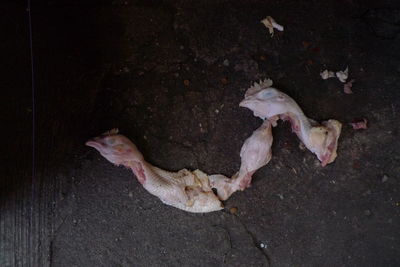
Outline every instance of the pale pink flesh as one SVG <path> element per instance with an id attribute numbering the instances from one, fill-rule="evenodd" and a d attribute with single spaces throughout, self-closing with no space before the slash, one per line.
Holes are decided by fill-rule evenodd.
<path id="1" fill-rule="evenodd" d="M 367 129 L 368 128 L 367 125 L 367 121 L 368 123 L 367 119 L 363 118 L 365 119 L 360 120 L 350 123 L 350 124 L 353 128 L 355 130 L 363 129 Z"/>
<path id="2" fill-rule="evenodd" d="M 165 171 L 153 166 L 144 160 L 142 155 L 134 144 L 128 139 L 122 135 L 114 134 L 100 136 L 86 142 L 86 145 L 94 148 L 100 152 L 107 160 L 117 165 L 123 165 L 131 169 L 134 173 L 138 180 L 148 192 L 156 196 L 164 203 L 189 212 L 209 212 L 219 210 L 223 208 L 222 204 L 212 191 L 208 181 L 203 178 L 207 175 L 199 171 L 190 172 L 185 169 L 175 173 Z M 113 143 L 107 142 L 109 137 L 113 137 Z"/>
<path id="3" fill-rule="evenodd" d="M 241 157 L 241 166 L 239 171 L 229 179 L 225 177 L 210 177 L 211 186 L 217 189 L 218 196 L 221 200 L 225 200 L 231 196 L 235 192 L 239 190 L 243 190 L 251 186 L 252 175 L 259 169 L 267 164 L 271 158 L 271 147 L 273 140 L 270 121 L 265 121 L 258 129 L 254 131 L 250 137 L 246 139 L 241 149 L 240 155 Z"/>
<path id="4" fill-rule="evenodd" d="M 327 122 L 332 122 L 335 127 L 328 127 L 324 125 L 312 125 L 311 120 L 307 118 L 294 100 L 287 95 L 274 88 L 269 87 L 256 91 L 252 86 L 246 93 L 246 97 L 240 104 L 240 106 L 248 108 L 253 111 L 254 115 L 264 119 L 272 120 L 270 121 L 275 127 L 277 119 L 287 120 L 292 124 L 292 129 L 308 149 L 315 154 L 321 162 L 321 165 L 324 166 L 334 161 L 336 156 L 337 144 L 341 129 L 340 123 L 334 120 L 330 120 Z M 316 129 L 323 127 L 320 135 Z M 324 131 L 328 132 L 325 137 L 322 133 Z"/>

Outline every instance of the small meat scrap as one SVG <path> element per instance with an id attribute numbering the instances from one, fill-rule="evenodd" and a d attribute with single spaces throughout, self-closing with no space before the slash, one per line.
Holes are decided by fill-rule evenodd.
<path id="1" fill-rule="evenodd" d="M 367 119 L 363 118 L 362 120 L 356 120 L 349 124 L 353 127 L 354 130 L 366 129 L 368 128 L 367 125 Z"/>
<path id="2" fill-rule="evenodd" d="M 348 77 L 348 67 L 345 67 L 347 68 L 344 71 L 340 71 L 336 72 L 336 77 L 343 83 L 345 83 Z"/>
<path id="3" fill-rule="evenodd" d="M 279 31 L 284 31 L 284 27 L 276 22 L 271 16 L 267 16 L 266 18 L 261 21 L 268 29 L 271 36 L 272 38 L 274 34 L 274 28 Z"/>
<path id="4" fill-rule="evenodd" d="M 355 80 L 353 79 L 349 81 L 350 82 L 345 83 L 343 89 L 344 89 L 344 93 L 347 94 L 351 94 L 353 93 L 352 88 L 353 83 Z"/>
<path id="5" fill-rule="evenodd" d="M 327 69 L 323 71 L 320 74 L 320 75 L 323 80 L 327 80 L 326 79 L 335 77 L 335 73 L 332 71 L 328 71 Z"/>

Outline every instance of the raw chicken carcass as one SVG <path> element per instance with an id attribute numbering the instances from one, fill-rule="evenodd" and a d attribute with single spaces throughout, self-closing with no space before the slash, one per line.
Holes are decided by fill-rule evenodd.
<path id="1" fill-rule="evenodd" d="M 99 151 L 102 156 L 115 165 L 122 165 L 132 170 L 140 183 L 148 192 L 157 197 L 164 203 L 189 212 L 208 212 L 220 210 L 224 207 L 218 198 L 211 189 L 208 176 L 200 170 L 191 171 L 184 169 L 177 172 L 169 172 L 153 166 L 144 160 L 143 156 L 136 147 L 129 139 L 122 135 L 118 134 L 118 130 L 114 129 L 106 133 L 87 142 L 86 145 L 94 148 Z"/>
<path id="2" fill-rule="evenodd" d="M 272 155 L 271 150 L 273 139 L 271 128 L 271 124 L 267 119 L 258 129 L 254 131 L 250 137 L 246 139 L 241 149 L 240 155 L 241 159 L 241 165 L 240 169 L 231 179 L 218 175 L 214 175 L 210 176 L 211 187 L 216 188 L 218 196 L 221 200 L 225 200 L 229 198 L 231 194 L 238 190 L 243 190 L 251 185 L 252 176 L 257 170 L 267 164 L 270 160 Z"/>
<path id="3" fill-rule="evenodd" d="M 330 120 L 322 122 L 320 126 L 314 121 L 306 117 L 303 112 L 297 104 L 292 98 L 276 89 L 271 87 L 271 82 L 261 82 L 260 84 L 256 84 L 247 90 L 252 93 L 246 93 L 244 100 L 240 104 L 240 106 L 248 108 L 253 111 L 254 115 L 263 119 L 268 119 L 275 126 L 277 120 L 281 119 L 290 121 L 293 130 L 308 149 L 315 154 L 316 154 L 323 167 L 334 161 L 337 155 L 336 151 L 341 130 L 341 123 L 336 120 Z"/>

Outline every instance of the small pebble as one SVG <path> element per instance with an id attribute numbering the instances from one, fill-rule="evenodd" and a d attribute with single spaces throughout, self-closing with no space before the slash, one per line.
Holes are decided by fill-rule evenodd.
<path id="1" fill-rule="evenodd" d="M 225 59 L 223 62 L 224 67 L 225 66 L 229 66 L 229 64 L 230 64 L 228 59 Z"/>
<path id="2" fill-rule="evenodd" d="M 371 194 L 371 190 L 368 190 L 366 191 L 361 195 L 366 196 Z"/>
<path id="3" fill-rule="evenodd" d="M 267 248 L 267 244 L 261 243 L 260 246 L 262 248 Z"/>
<path id="4" fill-rule="evenodd" d="M 229 212 L 234 215 L 236 215 L 238 211 L 238 208 L 237 207 L 233 207 L 229 209 Z"/>
<path id="5" fill-rule="evenodd" d="M 217 109 L 215 109 L 215 113 L 218 114 L 219 112 L 219 110 Z"/>
<path id="6" fill-rule="evenodd" d="M 369 210 L 365 210 L 364 213 L 364 215 L 369 216 L 371 215 L 371 211 Z"/>
<path id="7" fill-rule="evenodd" d="M 222 78 L 221 81 L 222 84 L 224 85 L 228 84 L 228 79 L 226 78 Z"/>
<path id="8" fill-rule="evenodd" d="M 303 151 L 307 148 L 305 146 L 301 141 L 299 144 L 299 149 Z"/>
<path id="9" fill-rule="evenodd" d="M 302 42 L 304 49 L 308 49 L 310 47 L 311 43 L 306 41 L 304 41 Z"/>
<path id="10" fill-rule="evenodd" d="M 382 183 L 385 183 L 389 178 L 386 174 L 382 177 Z"/>

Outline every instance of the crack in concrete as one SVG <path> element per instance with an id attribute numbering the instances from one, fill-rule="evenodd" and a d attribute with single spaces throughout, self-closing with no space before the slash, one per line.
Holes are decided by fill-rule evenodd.
<path id="1" fill-rule="evenodd" d="M 232 214 L 229 212 L 224 210 L 223 212 L 224 212 L 232 216 L 238 221 L 245 231 L 250 237 L 252 241 L 254 246 L 259 250 L 265 259 L 267 263 L 267 267 L 268 266 L 272 267 L 272 262 L 271 257 L 264 247 L 263 249 L 260 245 L 261 242 L 257 239 L 256 235 L 251 232 L 246 225 L 239 217 L 239 216 Z"/>
<path id="2" fill-rule="evenodd" d="M 230 249 L 226 252 L 224 253 L 223 260 L 223 264 L 226 264 L 226 258 L 229 254 L 230 252 L 233 248 L 232 240 L 230 232 L 228 229 L 220 225 L 211 225 L 214 227 L 218 227 L 224 230 L 227 236 L 229 243 L 229 245 Z"/>

